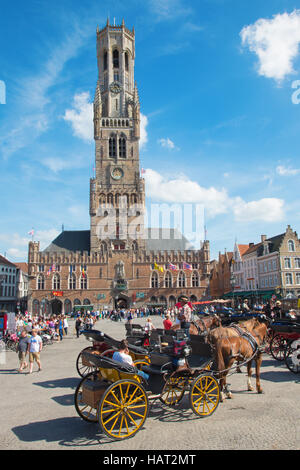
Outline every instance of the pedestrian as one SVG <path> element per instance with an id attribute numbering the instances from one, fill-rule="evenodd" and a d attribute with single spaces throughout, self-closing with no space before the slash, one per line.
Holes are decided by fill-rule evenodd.
<path id="1" fill-rule="evenodd" d="M 32 335 L 29 339 L 27 351 L 29 352 L 29 361 L 30 365 L 29 370 L 29 374 L 31 374 L 32 373 L 34 361 L 36 361 L 38 366 L 38 371 L 42 370 L 41 367 L 40 357 L 40 353 L 42 349 L 42 340 L 40 336 L 38 335 L 36 330 L 32 330 Z"/>
<path id="2" fill-rule="evenodd" d="M 26 331 L 22 329 L 19 339 L 17 350 L 19 361 L 19 367 L 18 372 L 22 373 L 21 372 L 28 367 L 28 365 L 26 361 L 26 357 L 28 349 L 29 342 L 29 338 Z"/>
<path id="3" fill-rule="evenodd" d="M 60 338 L 60 341 L 64 340 L 63 339 L 63 321 L 61 317 L 59 317 L 58 329 Z"/>
<path id="4" fill-rule="evenodd" d="M 80 332 L 82 325 L 82 320 L 80 316 L 78 317 L 77 318 L 75 322 L 75 327 L 77 338 L 79 338 Z"/>
<path id="5" fill-rule="evenodd" d="M 151 331 L 155 329 L 155 328 L 151 320 L 151 318 L 147 318 L 146 324 L 144 328 L 145 329 L 145 333 L 149 335 L 151 334 Z"/>
<path id="6" fill-rule="evenodd" d="M 63 328 L 66 336 L 68 333 L 68 321 L 66 317 L 64 315 L 63 320 Z"/>
<path id="7" fill-rule="evenodd" d="M 163 321 L 163 325 L 165 330 L 170 330 L 172 326 L 172 322 L 170 318 L 170 314 L 168 313 L 167 312 L 165 320 Z"/>

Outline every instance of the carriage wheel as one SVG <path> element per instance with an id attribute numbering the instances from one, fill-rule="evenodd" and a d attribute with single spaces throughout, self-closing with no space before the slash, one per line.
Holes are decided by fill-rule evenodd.
<path id="1" fill-rule="evenodd" d="M 97 408 L 94 408 L 82 401 L 83 385 L 88 381 L 95 381 L 99 377 L 99 373 L 93 371 L 86 375 L 79 383 L 76 389 L 74 397 L 74 402 L 76 410 L 80 417 L 86 421 L 91 423 L 95 423 L 98 421 Z"/>
<path id="2" fill-rule="evenodd" d="M 300 373 L 300 341 L 299 339 L 297 340 L 293 340 L 289 341 L 285 350 L 285 363 L 289 370 L 295 374 Z"/>
<path id="3" fill-rule="evenodd" d="M 283 361 L 284 359 L 285 349 L 287 345 L 287 340 L 283 337 L 280 335 L 275 335 L 271 341 L 270 346 L 270 351 L 273 358 L 279 361 Z"/>
<path id="4" fill-rule="evenodd" d="M 166 383 L 163 388 L 162 392 L 159 398 L 161 402 L 168 406 L 174 406 L 179 403 L 182 399 L 184 395 L 185 391 L 185 387 L 186 381 L 184 377 L 169 377 Z"/>
<path id="5" fill-rule="evenodd" d="M 148 397 L 146 392 L 142 385 L 132 380 L 121 380 L 112 384 L 105 392 L 99 404 L 98 411 L 99 423 L 103 432 L 109 437 L 120 440 L 131 437 L 139 431 L 143 425 L 148 415 Z"/>
<path id="6" fill-rule="evenodd" d="M 86 352 L 90 352 L 94 351 L 94 348 L 91 346 L 82 350 L 78 356 L 76 362 L 76 368 L 78 373 L 81 377 L 85 377 L 86 376 L 90 373 L 96 370 L 96 367 L 92 366 L 88 366 L 83 363 L 83 353 Z"/>
<path id="7" fill-rule="evenodd" d="M 191 386 L 190 395 L 189 394 L 190 405 L 194 413 L 202 417 L 206 417 L 210 415 L 215 411 L 218 406 L 220 399 L 220 393 L 219 384 L 217 380 L 213 374 L 207 373 L 203 373 L 195 379 Z"/>

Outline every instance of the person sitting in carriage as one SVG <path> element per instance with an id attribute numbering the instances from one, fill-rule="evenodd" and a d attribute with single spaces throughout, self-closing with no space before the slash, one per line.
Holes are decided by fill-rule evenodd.
<path id="1" fill-rule="evenodd" d="M 125 339 L 120 342 L 119 350 L 114 352 L 112 359 L 118 362 L 134 366 L 132 357 L 130 356 L 129 351 L 128 343 L 126 339 Z M 137 370 L 137 374 L 147 381 L 149 379 L 149 375 L 140 370 Z"/>

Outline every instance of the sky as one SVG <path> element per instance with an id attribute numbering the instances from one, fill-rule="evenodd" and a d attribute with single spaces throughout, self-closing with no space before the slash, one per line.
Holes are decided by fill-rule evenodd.
<path id="1" fill-rule="evenodd" d="M 270 237 L 284 232 L 288 224 L 299 234 L 300 222 L 299 189 L 300 161 L 299 157 L 300 111 L 300 2 L 286 0 L 197 0 L 133 0 L 121 1 L 35 0 L 2 2 L 0 21 L 0 151 L 1 212 L 0 252 L 12 261 L 26 261 L 31 229 L 43 249 L 60 233 L 63 225 L 65 230 L 89 230 L 89 179 L 93 176 L 94 156 L 92 105 L 97 79 L 96 44 L 96 27 L 104 28 L 108 16 L 111 24 L 121 24 L 123 18 L 128 29 L 135 28 L 136 48 L 135 73 L 141 105 L 141 125 L 140 160 L 146 182 L 147 208 L 154 204 L 185 204 L 204 208 L 206 233 L 211 249 L 211 258 L 217 258 L 219 251 L 232 251 L 235 241 L 242 244 L 260 241 L 261 233 Z"/>

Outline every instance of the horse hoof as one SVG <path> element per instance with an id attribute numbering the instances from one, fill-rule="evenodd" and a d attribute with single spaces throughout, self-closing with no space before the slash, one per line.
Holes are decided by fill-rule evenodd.
<path id="1" fill-rule="evenodd" d="M 254 388 L 250 386 L 249 388 L 248 386 L 248 391 L 253 391 L 254 389 Z"/>
<path id="2" fill-rule="evenodd" d="M 227 393 L 227 399 L 232 399 L 233 397 L 231 391 L 228 395 Z"/>
<path id="3" fill-rule="evenodd" d="M 261 389 L 256 392 L 259 394 L 264 394 L 265 392 Z"/>

